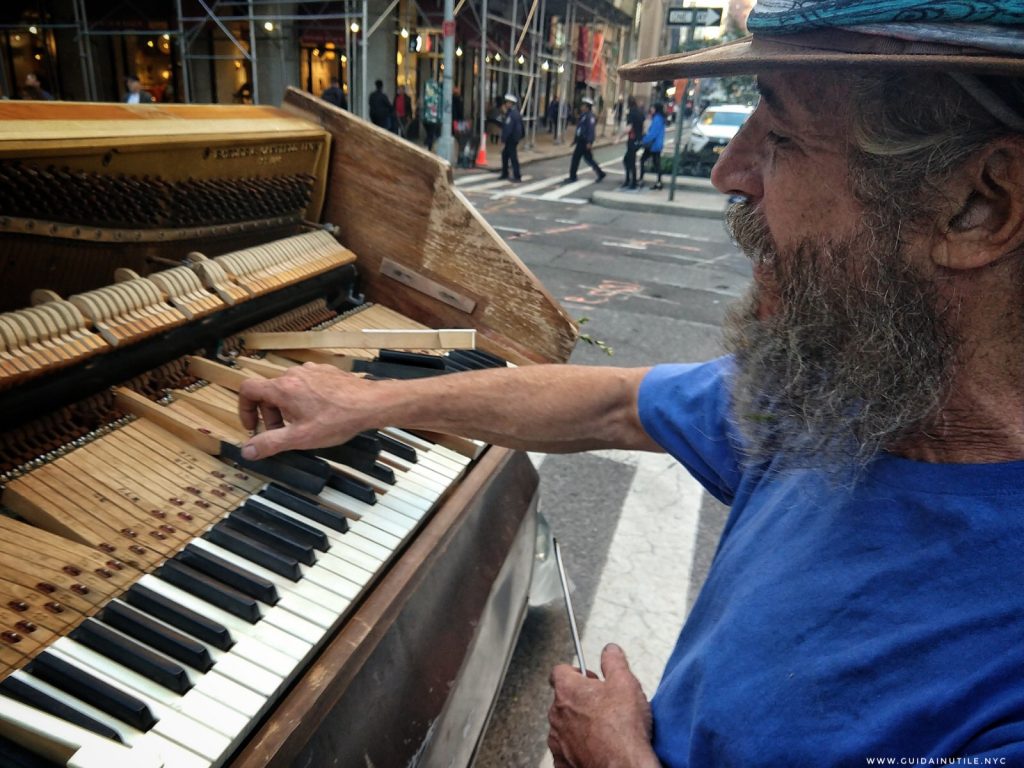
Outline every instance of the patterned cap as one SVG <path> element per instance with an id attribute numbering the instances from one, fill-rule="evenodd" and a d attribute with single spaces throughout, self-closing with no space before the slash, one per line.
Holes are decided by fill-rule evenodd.
<path id="1" fill-rule="evenodd" d="M 628 64 L 619 70 L 626 79 L 648 81 L 690 76 L 746 74 L 782 69 L 867 67 L 882 68 L 922 68 L 955 72 L 1024 75 L 1024 2 L 1020 0 L 758 0 L 747 21 L 752 36 L 727 44 L 686 53 L 678 53 Z"/>

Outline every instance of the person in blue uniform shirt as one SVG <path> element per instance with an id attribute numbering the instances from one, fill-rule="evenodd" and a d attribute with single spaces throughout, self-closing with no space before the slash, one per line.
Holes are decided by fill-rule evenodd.
<path id="1" fill-rule="evenodd" d="M 569 175 L 565 182 L 569 183 L 577 181 L 577 173 L 581 158 L 596 172 L 598 182 L 602 181 L 606 175 L 595 161 L 591 152 L 595 137 L 596 118 L 593 113 L 593 100 L 588 97 L 584 97 L 581 102 L 581 112 L 577 123 L 574 141 L 574 149 L 571 161 Z"/>
<path id="2" fill-rule="evenodd" d="M 508 179 L 516 183 L 521 182 L 521 176 L 517 150 L 518 144 L 525 134 L 523 122 L 518 107 L 518 97 L 508 92 L 504 97 L 503 110 L 503 118 L 501 132 L 501 140 L 503 144 L 501 173 L 499 178 Z"/>
<path id="3" fill-rule="evenodd" d="M 725 321 L 727 357 L 641 369 L 536 365 L 407 381 L 368 382 L 326 366 L 292 369 L 282 378 L 243 384 L 239 411 L 250 429 L 261 412 L 268 427 L 243 449 L 253 459 L 284 449 L 336 444 L 362 430 L 387 424 L 462 434 L 513 447 L 554 452 L 616 447 L 670 453 L 731 510 L 708 576 L 650 701 L 631 671 L 624 650 L 611 644 L 602 652 L 600 677 L 585 677 L 567 664 L 553 669 L 549 743 L 556 767 L 705 768 L 709 766 L 1024 765 L 1024 328 L 1024 12 L 1018 0 L 929 0 L 915 14 L 903 0 L 760 0 L 748 19 L 753 38 L 625 66 L 618 73 L 641 83 L 722 72 L 757 74 L 761 102 L 715 164 L 711 181 L 732 199 L 727 224 L 753 265 L 753 284 Z"/>

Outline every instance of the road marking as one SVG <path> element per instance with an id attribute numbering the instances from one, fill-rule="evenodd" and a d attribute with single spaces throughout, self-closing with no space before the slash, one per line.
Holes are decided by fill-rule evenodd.
<path id="1" fill-rule="evenodd" d="M 479 173 L 477 174 L 462 176 L 455 179 L 455 185 L 458 187 L 467 186 L 486 179 L 494 178 L 492 173 Z"/>
<path id="2" fill-rule="evenodd" d="M 644 230 L 642 229 L 638 231 L 643 234 L 648 234 L 667 237 L 690 240 L 709 243 L 714 241 L 710 238 L 679 233 L 654 230 Z"/>
<path id="3" fill-rule="evenodd" d="M 647 247 L 645 244 L 633 242 L 624 242 L 604 241 L 600 244 L 603 246 L 620 248 L 633 250 L 646 251 Z"/>
<path id="4" fill-rule="evenodd" d="M 590 205 L 590 201 L 584 198 L 559 198 L 554 201 L 546 195 L 530 195 L 517 195 L 513 200 L 542 200 L 548 203 L 554 202 L 557 203 L 564 203 L 575 206 L 583 206 Z M 494 195 L 489 199 L 498 200 L 509 199 L 509 195 Z"/>
<path id="5" fill-rule="evenodd" d="M 560 219 L 557 218 L 553 220 L 557 223 L 565 224 L 574 225 L 577 223 L 575 220 Z"/>
<path id="6" fill-rule="evenodd" d="M 505 179 L 495 179 L 494 181 L 478 184 L 464 188 L 464 192 L 480 192 L 495 189 L 502 187 L 513 187 L 512 183 Z M 523 179 L 530 179 L 530 176 L 524 176 Z"/>
<path id="7" fill-rule="evenodd" d="M 519 234 L 526 234 L 530 232 L 530 230 L 512 227 L 493 225 L 492 226 L 494 230 L 509 232 Z"/>
<path id="8" fill-rule="evenodd" d="M 558 189 L 551 191 L 540 196 L 539 199 L 548 200 L 556 200 L 564 198 L 575 192 L 580 190 L 594 183 L 594 180 L 588 179 L 582 179 L 574 182 L 570 182 L 565 184 Z"/>
<path id="9" fill-rule="evenodd" d="M 527 185 L 519 185 L 517 188 L 497 193 L 493 198 L 509 196 L 514 197 L 523 196 L 528 193 L 536 192 L 538 190 L 551 186 L 560 182 L 560 178 L 556 176 L 539 180 Z"/>

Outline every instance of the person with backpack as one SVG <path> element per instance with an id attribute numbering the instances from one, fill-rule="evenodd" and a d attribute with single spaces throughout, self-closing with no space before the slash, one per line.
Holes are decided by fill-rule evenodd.
<path id="1" fill-rule="evenodd" d="M 643 153 L 641 157 L 638 181 L 642 183 L 645 166 L 649 156 L 652 160 L 653 168 L 657 175 L 657 181 L 651 188 L 655 190 L 663 189 L 661 180 L 662 172 L 661 154 L 664 146 L 665 130 L 664 105 L 658 101 L 654 105 L 650 124 L 640 143 L 643 147 Z"/>

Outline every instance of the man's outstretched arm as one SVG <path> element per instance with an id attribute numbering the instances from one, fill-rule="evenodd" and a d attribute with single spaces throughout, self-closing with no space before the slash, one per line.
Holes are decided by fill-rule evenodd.
<path id="1" fill-rule="evenodd" d="M 648 437 L 639 420 L 636 397 L 647 369 L 554 365 L 540 365 L 453 374 L 415 380 L 369 381 L 323 365 L 308 364 L 291 369 L 279 379 L 244 382 L 240 391 L 240 415 L 245 428 L 255 431 L 261 417 L 267 430 L 254 436 L 245 446 L 246 458 L 259 458 L 287 449 L 323 447 L 338 444 L 365 430 L 387 425 L 455 434 L 518 449 L 551 452 L 570 452 L 604 448 L 662 450 Z"/>

